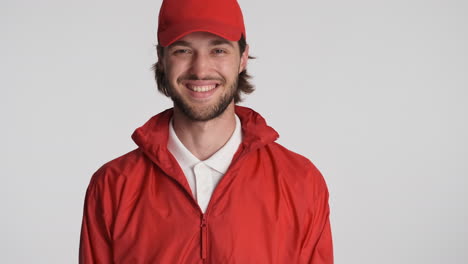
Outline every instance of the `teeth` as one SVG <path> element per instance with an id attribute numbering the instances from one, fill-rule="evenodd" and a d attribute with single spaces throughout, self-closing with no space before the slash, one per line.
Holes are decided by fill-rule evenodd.
<path id="1" fill-rule="evenodd" d="M 215 85 L 208 85 L 206 86 L 190 86 L 190 89 L 196 92 L 206 92 L 211 90 L 215 88 L 217 86 Z"/>

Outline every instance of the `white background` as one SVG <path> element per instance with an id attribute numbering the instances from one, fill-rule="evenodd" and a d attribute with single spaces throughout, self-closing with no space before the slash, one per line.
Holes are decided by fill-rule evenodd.
<path id="1" fill-rule="evenodd" d="M 252 55 L 259 57 L 248 65 L 258 90 L 242 104 L 259 111 L 281 135 L 279 143 L 310 158 L 323 173 L 329 185 L 336 263 L 367 264 L 468 263 L 468 180 L 468 2 L 460 0 L 300 1 L 241 0 Z M 131 133 L 153 115 L 171 106 L 170 100 L 157 93 L 150 66 L 155 62 L 157 16 L 161 1 L 126 1 L 2 0 L 0 6 L 0 112 L 1 118 L 0 141 L 0 263 L 76 263 L 84 195 L 92 173 L 104 163 L 135 148 L 130 138 Z"/>

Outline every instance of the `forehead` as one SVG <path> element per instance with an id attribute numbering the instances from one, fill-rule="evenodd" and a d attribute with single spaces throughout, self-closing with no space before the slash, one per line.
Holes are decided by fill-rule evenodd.
<path id="1" fill-rule="evenodd" d="M 238 42 L 230 41 L 217 35 L 207 32 L 192 32 L 182 37 L 170 45 L 168 47 L 180 45 L 189 46 L 201 46 L 206 45 L 210 46 L 215 45 L 221 45 L 223 44 L 235 47 L 239 44 L 236 43 Z"/>

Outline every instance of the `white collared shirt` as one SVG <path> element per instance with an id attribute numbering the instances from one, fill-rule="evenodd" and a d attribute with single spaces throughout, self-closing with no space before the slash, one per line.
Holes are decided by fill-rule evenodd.
<path id="1" fill-rule="evenodd" d="M 206 160 L 201 161 L 188 150 L 179 139 L 174 131 L 172 118 L 170 121 L 169 128 L 168 149 L 176 159 L 185 174 L 193 195 L 203 212 L 205 212 L 212 194 L 215 188 L 229 167 L 234 155 L 242 141 L 241 123 L 239 117 L 235 116 L 236 123 L 234 131 L 230 138 L 223 147 Z"/>

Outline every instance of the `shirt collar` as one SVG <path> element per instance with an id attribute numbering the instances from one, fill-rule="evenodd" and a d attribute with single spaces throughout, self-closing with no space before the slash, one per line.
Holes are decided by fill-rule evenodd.
<path id="1" fill-rule="evenodd" d="M 173 125 L 173 119 L 171 118 L 169 125 L 169 133 L 167 147 L 169 151 L 173 154 L 176 159 L 180 164 L 178 164 L 182 167 L 187 166 L 192 167 L 199 163 L 201 161 L 191 153 L 183 144 L 179 139 L 176 134 Z"/>
<path id="2" fill-rule="evenodd" d="M 233 158 L 233 157 L 242 141 L 241 123 L 239 118 L 235 114 L 236 126 L 233 133 L 230 138 L 223 147 L 216 152 L 211 157 L 204 161 L 206 165 L 210 166 L 213 169 L 223 174 L 225 174 L 229 167 Z"/>
<path id="3" fill-rule="evenodd" d="M 209 158 L 203 161 L 206 165 L 219 172 L 220 173 L 225 174 L 229 167 L 231 163 L 233 157 L 242 141 L 242 134 L 241 123 L 239 117 L 235 114 L 236 125 L 233 133 L 230 138 L 222 148 L 220 149 Z M 172 117 L 169 126 L 168 149 L 175 157 L 181 167 L 186 166 L 192 167 L 201 162 L 198 158 L 193 155 L 182 143 L 177 136 L 173 127 Z"/>

